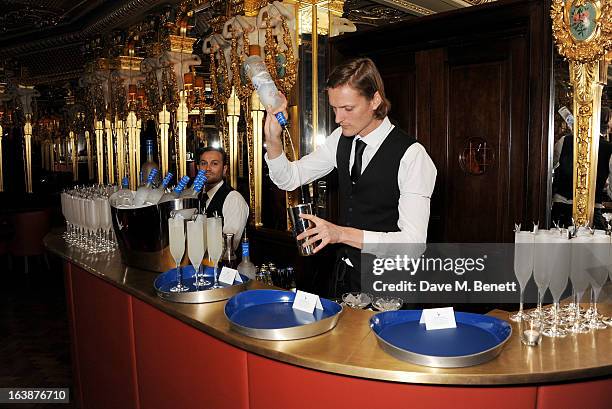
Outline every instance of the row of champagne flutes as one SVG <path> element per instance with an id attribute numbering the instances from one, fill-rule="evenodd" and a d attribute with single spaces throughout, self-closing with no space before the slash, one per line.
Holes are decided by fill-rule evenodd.
<path id="1" fill-rule="evenodd" d="M 92 185 L 94 186 L 76 186 L 61 193 L 61 209 L 67 224 L 67 229 L 63 236 L 68 243 L 91 253 L 96 253 L 112 251 L 116 248 L 116 242 L 113 237 L 111 211 L 108 199 L 115 191 L 116 187 L 110 186 Z"/>
<path id="2" fill-rule="evenodd" d="M 168 221 L 169 242 L 170 252 L 176 264 L 176 285 L 171 288 L 171 292 L 183 292 L 187 291 L 222 287 L 218 280 L 218 265 L 223 249 L 222 217 L 208 217 L 204 214 L 197 214 L 187 220 L 178 212 L 173 212 Z M 188 257 L 196 273 L 193 282 L 184 280 L 180 264 L 185 254 L 186 240 Z M 207 252 L 209 258 L 214 264 L 214 282 L 207 281 L 203 272 L 201 272 L 202 263 Z"/>
<path id="3" fill-rule="evenodd" d="M 583 333 L 595 329 L 603 329 L 612 324 L 611 318 L 602 316 L 598 312 L 598 298 L 608 278 L 612 279 L 612 257 L 610 236 L 604 231 L 581 228 L 539 230 L 535 227 L 533 232 L 516 230 L 515 239 L 514 269 L 520 288 L 520 307 L 518 312 L 510 317 L 514 321 L 529 321 L 540 329 L 543 335 L 551 337 L 563 337 L 569 334 Z M 538 289 L 537 308 L 529 314 L 523 312 L 523 300 L 525 288 L 532 275 Z M 570 282 L 572 286 L 572 302 L 561 308 L 560 303 L 561 297 Z M 579 305 L 590 284 L 591 288 L 591 306 L 586 312 Z M 541 305 L 546 291 L 550 291 L 553 301 L 551 308 L 545 310 Z"/>

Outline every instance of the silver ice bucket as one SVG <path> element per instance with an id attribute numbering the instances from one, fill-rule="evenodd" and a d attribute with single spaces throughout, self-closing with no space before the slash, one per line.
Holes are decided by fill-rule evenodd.
<path id="1" fill-rule="evenodd" d="M 190 198 L 188 199 L 175 199 L 161 204 L 132 209 L 111 207 L 112 221 L 123 263 L 129 266 L 157 272 L 164 272 L 177 267 L 170 253 L 167 220 L 173 210 L 197 208 L 199 203 L 197 199 Z"/>

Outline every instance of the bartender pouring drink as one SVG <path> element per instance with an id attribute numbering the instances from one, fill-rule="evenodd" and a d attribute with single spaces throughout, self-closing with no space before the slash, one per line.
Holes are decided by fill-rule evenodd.
<path id="1" fill-rule="evenodd" d="M 366 244 L 369 251 L 375 252 L 392 243 L 425 243 L 430 212 L 430 200 L 436 177 L 436 169 L 425 149 L 416 139 L 391 123 L 387 116 L 391 104 L 385 97 L 383 81 L 374 63 L 369 58 L 359 58 L 336 67 L 329 76 L 326 85 L 329 101 L 335 113 L 335 122 L 339 125 L 315 151 L 294 162 L 289 162 L 284 153 L 281 138 L 282 129 L 273 114 L 286 111 L 287 101 L 277 111 L 268 111 L 264 129 L 267 151 L 265 156 L 271 179 L 279 188 L 290 191 L 324 176 L 337 167 L 339 190 L 339 225 L 334 224 L 313 215 L 301 215 L 314 225 L 296 238 L 307 238 L 305 245 L 316 243 L 315 253 L 329 244 L 340 243 L 335 266 L 336 295 L 346 291 L 360 291 L 360 251 Z"/>

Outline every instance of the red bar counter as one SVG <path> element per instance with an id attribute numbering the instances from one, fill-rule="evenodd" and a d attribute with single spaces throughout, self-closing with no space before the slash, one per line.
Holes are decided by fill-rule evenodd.
<path id="1" fill-rule="evenodd" d="M 317 337 L 292 341 L 264 341 L 243 336 L 231 331 L 223 310 L 225 302 L 194 305 L 169 303 L 156 296 L 152 285 L 157 274 L 124 266 L 118 254 L 93 256 L 68 246 L 58 235 L 50 234 L 45 239 L 48 249 L 65 259 L 66 287 L 71 330 L 76 397 L 82 408 L 194 409 L 198 408 L 227 409 L 324 408 L 438 408 L 451 406 L 456 408 L 561 409 L 566 408 L 609 409 L 612 401 L 612 328 L 559 339 L 545 338 L 539 348 L 524 347 L 515 333 L 497 359 L 478 366 L 446 369 L 422 367 L 395 359 L 381 350 L 367 324 L 372 312 L 349 309 L 343 313 L 336 328 Z M 491 314 L 506 318 L 508 313 L 494 310 Z M 608 305 L 602 308 L 611 313 Z"/>

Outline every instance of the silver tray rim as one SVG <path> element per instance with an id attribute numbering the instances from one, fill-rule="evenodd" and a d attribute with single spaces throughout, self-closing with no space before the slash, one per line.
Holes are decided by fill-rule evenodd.
<path id="1" fill-rule="evenodd" d="M 345 307 L 337 303 L 342 308 L 339 312 L 332 316 L 313 323 L 293 327 L 270 329 L 259 329 L 247 327 L 234 323 L 227 315 L 227 313 L 224 307 L 224 315 L 230 324 L 230 328 L 239 333 L 250 337 L 264 340 L 281 341 L 295 340 L 313 337 L 322 334 L 331 330 L 336 326 L 340 317 L 345 312 Z"/>
<path id="2" fill-rule="evenodd" d="M 207 303 L 226 300 L 246 289 L 250 280 L 245 282 L 217 289 L 206 289 L 197 291 L 181 292 L 179 293 L 162 291 L 153 283 L 158 297 L 164 300 L 172 302 L 192 304 Z"/>
<path id="3" fill-rule="evenodd" d="M 505 339 L 495 346 L 486 350 L 473 354 L 452 357 L 420 354 L 400 348 L 392 344 L 380 337 L 378 333 L 372 331 L 376 337 L 381 347 L 384 351 L 398 359 L 419 365 L 438 368 L 458 368 L 478 365 L 489 361 L 497 357 L 501 352 L 503 348 L 512 336 L 512 326 L 509 325 L 510 332 Z M 371 321 L 376 315 L 370 318 Z"/>

